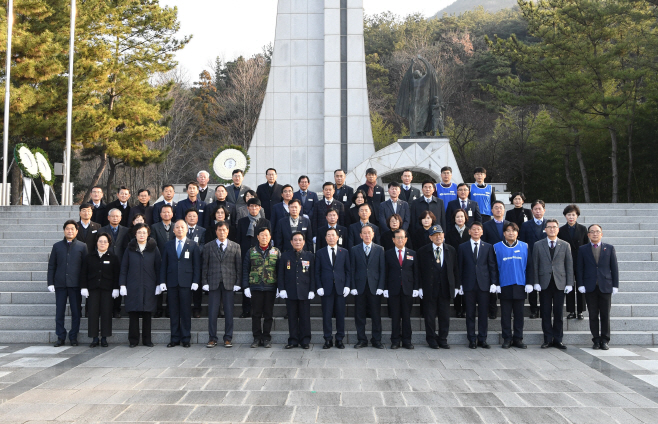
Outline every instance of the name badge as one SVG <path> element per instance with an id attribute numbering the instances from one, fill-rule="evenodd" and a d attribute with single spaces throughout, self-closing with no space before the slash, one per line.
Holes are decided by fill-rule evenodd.
<path id="1" fill-rule="evenodd" d="M 341 245 L 343 244 L 343 240 L 342 237 L 339 237 L 338 244 L 342 244 Z"/>
<path id="2" fill-rule="evenodd" d="M 105 261 L 102 263 L 106 264 L 110 264 L 110 261 Z"/>
<path id="3" fill-rule="evenodd" d="M 92 233 L 93 235 L 93 233 L 97 233 L 97 230 L 93 230 Z"/>
<path id="4" fill-rule="evenodd" d="M 194 242 L 198 243 L 198 239 L 199 239 L 197 235 L 195 238 L 194 236 Z"/>
<path id="5" fill-rule="evenodd" d="M 186 251 L 184 255 L 185 260 L 186 259 L 189 259 L 189 251 Z"/>
<path id="6" fill-rule="evenodd" d="M 541 232 L 545 233 L 546 232 L 545 229 Z"/>
<path id="7" fill-rule="evenodd" d="M 307 228 L 302 228 L 302 231 L 307 231 Z"/>
<path id="8" fill-rule="evenodd" d="M 344 195 L 343 198 L 343 202 L 346 202 L 347 200 L 347 195 Z"/>
<path id="9" fill-rule="evenodd" d="M 308 199 L 307 197 L 307 201 L 311 202 L 315 199 Z"/>
<path id="10" fill-rule="evenodd" d="M 380 192 L 376 192 L 377 193 L 374 193 L 378 195 L 382 193 Z"/>
<path id="11" fill-rule="evenodd" d="M 417 196 L 414 196 L 412 200 L 416 200 Z"/>
<path id="12" fill-rule="evenodd" d="M 412 256 L 407 256 L 406 259 L 407 260 L 413 261 L 414 259 L 414 257 Z"/>
<path id="13" fill-rule="evenodd" d="M 199 210 L 199 213 L 203 213 L 205 211 L 203 210 Z"/>
<path id="14" fill-rule="evenodd" d="M 528 220 L 527 216 L 524 215 L 524 222 L 527 222 Z"/>
<path id="15" fill-rule="evenodd" d="M 471 217 L 473 216 L 472 211 L 473 210 L 468 210 L 468 216 Z"/>

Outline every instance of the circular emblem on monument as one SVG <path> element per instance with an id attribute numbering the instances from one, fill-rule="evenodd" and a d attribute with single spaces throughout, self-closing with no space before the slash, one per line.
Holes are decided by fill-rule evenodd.
<path id="1" fill-rule="evenodd" d="M 242 169 L 246 175 L 248 168 L 249 170 L 250 159 L 245 150 L 245 149 L 239 146 L 229 145 L 221 148 L 215 153 L 215 157 L 211 164 L 211 168 L 215 177 L 221 181 L 219 182 L 227 183 L 231 182 L 233 170 Z"/>

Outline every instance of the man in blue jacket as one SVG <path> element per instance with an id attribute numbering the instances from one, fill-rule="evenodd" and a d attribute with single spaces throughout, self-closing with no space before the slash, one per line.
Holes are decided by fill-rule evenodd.
<path id="1" fill-rule="evenodd" d="M 619 271 L 615 249 L 612 245 L 602 242 L 602 227 L 598 224 L 589 225 L 588 232 L 589 243 L 579 247 L 576 271 L 576 280 L 579 292 L 585 294 L 587 306 L 589 313 L 590 330 L 593 337 L 593 349 L 609 350 L 610 336 L 610 319 L 611 297 L 618 292 L 619 284 Z"/>
<path id="2" fill-rule="evenodd" d="M 68 298 L 72 317 L 71 329 L 68 335 L 72 346 L 78 346 L 77 336 L 79 331 L 81 314 L 80 306 L 81 298 L 79 279 L 83 261 L 87 254 L 87 245 L 76 239 L 78 231 L 77 223 L 73 220 L 68 220 L 63 224 L 64 239 L 54 244 L 49 259 L 47 277 L 48 290 L 56 295 L 56 332 L 58 339 L 54 346 L 59 347 L 64 345 L 67 333 L 64 324 L 67 298 Z"/>
<path id="3" fill-rule="evenodd" d="M 531 205 L 533 220 L 524 222 L 519 233 L 519 240 L 525 242 L 528 246 L 528 254 L 532 257 L 534 245 L 537 241 L 545 239 L 547 237 L 546 230 L 546 219 L 544 218 L 545 210 L 545 203 L 541 200 L 535 200 Z M 534 291 L 529 294 L 528 298 L 530 307 L 530 318 L 534 319 L 539 317 L 538 295 L 537 291 Z"/>
<path id="4" fill-rule="evenodd" d="M 318 198 L 317 194 L 309 189 L 310 181 L 308 176 L 303 175 L 298 178 L 298 185 L 301 189 L 294 193 L 293 198 L 299 199 L 302 203 L 303 209 L 302 214 L 310 218 L 313 207 L 318 202 Z"/>

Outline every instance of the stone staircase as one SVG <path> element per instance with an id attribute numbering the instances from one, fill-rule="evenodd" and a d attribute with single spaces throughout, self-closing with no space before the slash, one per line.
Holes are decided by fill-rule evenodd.
<path id="1" fill-rule="evenodd" d="M 57 339 L 54 332 L 55 296 L 46 290 L 47 261 L 53 243 L 63 238 L 62 224 L 66 219 L 78 217 L 77 207 L 54 206 L 0 207 L 0 343 L 51 343 Z M 582 204 L 580 223 L 587 225 L 597 222 L 603 226 L 604 241 L 615 245 L 620 263 L 620 293 L 613 297 L 612 316 L 612 341 L 614 345 L 630 344 L 649 345 L 658 344 L 658 208 L 658 204 Z M 591 338 L 587 320 L 565 320 L 565 344 L 588 344 Z M 288 323 L 284 318 L 286 305 L 277 298 L 273 331 L 273 342 L 283 344 L 287 339 Z M 313 343 L 322 343 L 322 324 L 320 303 L 317 297 L 311 307 L 312 317 Z M 234 343 L 251 342 L 251 320 L 235 318 Z M 204 308 L 202 319 L 192 319 L 192 343 L 207 343 L 207 320 Z M 525 342 L 531 344 L 542 343 L 541 320 L 525 320 Z M 153 319 L 153 343 L 166 343 L 169 339 L 169 320 L 165 318 Z M 465 319 L 452 318 L 449 343 L 466 344 Z M 124 318 L 114 319 L 112 343 L 127 343 L 128 320 L 124 313 Z M 416 303 L 414 307 L 412 322 L 414 343 L 424 344 L 424 326 Z M 355 342 L 354 309 L 350 303 L 346 322 L 347 342 Z M 489 343 L 500 343 L 500 319 L 490 321 Z M 562 213 L 564 204 L 548 204 L 546 218 L 557 218 L 564 224 Z M 388 318 L 383 318 L 383 342 L 389 343 L 391 323 Z M 87 342 L 87 320 L 82 318 L 79 342 Z M 237 295 L 235 313 L 239 317 L 241 298 Z M 382 315 L 387 317 L 387 308 L 384 300 Z M 223 330 L 223 318 L 218 323 L 220 335 Z M 70 318 L 66 319 L 67 330 L 70 326 Z"/>

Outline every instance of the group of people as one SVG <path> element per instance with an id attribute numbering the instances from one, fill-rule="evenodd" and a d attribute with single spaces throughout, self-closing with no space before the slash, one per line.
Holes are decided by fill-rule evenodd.
<path id="1" fill-rule="evenodd" d="M 217 319 L 225 318 L 223 346 L 232 347 L 235 292 L 242 292 L 242 315 L 252 319 L 253 347 L 270 347 L 275 298 L 285 299 L 289 331 L 286 348 L 309 348 L 311 337 L 311 299 L 321 297 L 324 349 L 344 347 L 347 296 L 353 296 L 357 337 L 355 348 L 382 347 L 381 303 L 385 298 L 392 323 L 391 348 L 412 348 L 411 306 L 419 300 L 429 347 L 447 349 L 452 303 L 457 317 L 466 319 L 469 348 L 491 348 L 487 342 L 488 321 L 496 318 L 500 301 L 503 347 L 527 348 L 523 341 L 525 299 L 529 298 L 530 318 L 542 317 L 543 347 L 567 348 L 563 342 L 563 308 L 566 296 L 568 319 L 581 319 L 587 306 L 594 349 L 609 349 L 611 297 L 619 288 L 619 274 L 614 246 L 602 242 L 602 226 L 578 224 L 579 208 L 571 204 L 563 210 L 567 223 L 560 228 L 557 219 L 545 219 L 545 202 L 536 199 L 527 210 L 523 193 L 513 193 L 509 200 L 515 207 L 508 211 L 487 182 L 485 168 L 474 169 L 475 184 L 453 184 L 451 167 L 442 168 L 440 182 L 423 181 L 420 190 L 411 186 L 413 173 L 405 169 L 400 182 L 388 182 L 388 200 L 373 168 L 366 170 L 366 183 L 355 190 L 345 185 L 345 171 L 336 169 L 333 182 L 324 182 L 321 197 L 309 190 L 310 178 L 300 175 L 296 192 L 290 184 L 279 185 L 275 168 L 266 169 L 266 180 L 255 192 L 242 184 L 243 170 L 233 170 L 232 184 L 208 187 L 209 174 L 202 170 L 186 187 L 187 198 L 175 203 L 173 185 L 163 186 L 163 200 L 151 205 L 149 189 L 138 191 L 138 205 L 129 206 L 130 190 L 121 186 L 116 201 L 105 205 L 101 187 L 93 187 L 90 201 L 79 206 L 80 220 L 64 222 L 64 239 L 53 246 L 48 268 L 48 289 L 56 294 L 56 347 L 66 344 L 64 317 L 68 298 L 73 321 L 67 338 L 76 346 L 84 298 L 91 347 L 105 346 L 112 333 L 112 317 L 120 319 L 122 300 L 129 317 L 129 344 L 134 347 L 141 343 L 151 347 L 151 317 L 169 316 L 171 331 L 169 346 L 190 347 L 191 317 L 201 318 L 203 293 L 207 293 L 209 348 L 218 346 Z M 371 337 L 366 335 L 366 318 L 371 317 Z"/>

